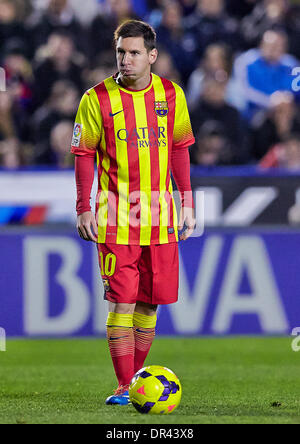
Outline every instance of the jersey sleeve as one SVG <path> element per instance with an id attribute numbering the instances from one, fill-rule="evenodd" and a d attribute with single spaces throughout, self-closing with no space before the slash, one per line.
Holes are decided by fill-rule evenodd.
<path id="1" fill-rule="evenodd" d="M 185 95 L 183 91 L 179 86 L 175 84 L 176 96 L 175 120 L 174 127 L 173 144 L 173 148 L 187 148 L 195 143 L 195 139 L 193 133 L 189 114 L 186 100 Z"/>
<path id="2" fill-rule="evenodd" d="M 71 147 L 71 152 L 76 155 L 89 156 L 95 156 L 97 148 L 100 142 L 103 128 L 102 116 L 99 103 L 96 92 L 93 89 L 85 93 L 81 100 L 76 117 Z"/>

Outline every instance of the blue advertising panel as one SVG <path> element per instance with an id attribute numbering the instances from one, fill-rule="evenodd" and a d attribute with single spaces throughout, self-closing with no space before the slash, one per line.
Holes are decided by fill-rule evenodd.
<path id="1" fill-rule="evenodd" d="M 293 328 L 300 326 L 300 231 L 288 231 L 252 229 L 244 230 L 213 230 L 206 231 L 203 236 L 180 243 L 180 301 L 176 304 L 160 307 L 157 334 L 179 335 L 290 334 Z M 96 247 L 79 239 L 73 230 L 47 231 L 30 230 L 2 232 L 0 236 L 0 327 L 4 328 L 8 337 L 17 336 L 34 337 L 38 336 L 57 337 L 104 335 L 107 307 L 103 297 L 103 287 L 100 277 Z"/>

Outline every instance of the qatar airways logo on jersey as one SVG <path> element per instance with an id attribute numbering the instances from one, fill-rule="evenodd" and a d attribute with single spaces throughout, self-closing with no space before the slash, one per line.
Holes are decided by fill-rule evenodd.
<path id="1" fill-rule="evenodd" d="M 158 147 L 158 148 L 167 146 L 166 133 L 166 127 L 158 127 L 157 130 L 152 127 L 142 127 L 138 128 L 134 128 L 131 132 L 126 129 L 122 129 L 118 130 L 117 135 L 118 140 L 128 143 L 131 147 L 138 148 L 151 148 Z"/>

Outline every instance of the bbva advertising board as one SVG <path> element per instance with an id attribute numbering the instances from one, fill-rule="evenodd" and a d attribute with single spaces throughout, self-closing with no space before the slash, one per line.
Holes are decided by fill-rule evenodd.
<path id="1" fill-rule="evenodd" d="M 211 230 L 207 231 L 200 238 L 193 238 L 179 244 L 180 258 L 180 276 L 179 303 L 159 308 L 158 334 L 175 335 L 221 335 L 244 334 L 275 335 L 289 334 L 300 322 L 300 275 L 299 271 L 300 257 L 300 231 L 234 230 Z M 0 234 L 0 327 L 4 329 L 8 337 L 34 337 L 38 336 L 57 337 L 104 335 L 108 304 L 103 300 L 103 286 L 99 270 L 96 246 L 79 239 L 74 230 L 55 231 L 13 231 Z"/>

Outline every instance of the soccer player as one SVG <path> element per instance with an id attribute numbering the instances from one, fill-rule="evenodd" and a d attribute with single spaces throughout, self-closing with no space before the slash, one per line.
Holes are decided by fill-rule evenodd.
<path id="1" fill-rule="evenodd" d="M 75 171 L 77 190 L 78 233 L 83 240 L 96 242 L 98 248 L 100 268 L 105 290 L 105 298 L 109 304 L 109 312 L 107 320 L 107 336 L 110 352 L 119 386 L 115 393 L 106 400 L 106 404 L 118 404 L 125 405 L 129 403 L 128 386 L 135 373 L 142 368 L 154 339 L 158 305 L 175 303 L 178 299 L 178 229 L 186 228 L 180 237 L 183 241 L 190 236 L 195 226 L 193 202 L 190 180 L 190 165 L 188 148 L 194 141 L 185 97 L 181 88 L 174 83 L 151 73 L 151 68 L 158 56 L 155 32 L 151 26 L 141 21 L 131 20 L 121 25 L 115 32 L 115 41 L 118 72 L 85 93 L 80 104 L 75 123 L 72 150 L 75 155 Z M 96 201 L 96 217 L 91 210 L 90 197 L 94 174 L 94 162 L 97 156 L 99 188 Z M 171 170 L 180 193 L 182 206 L 178 225 L 172 189 Z"/>

